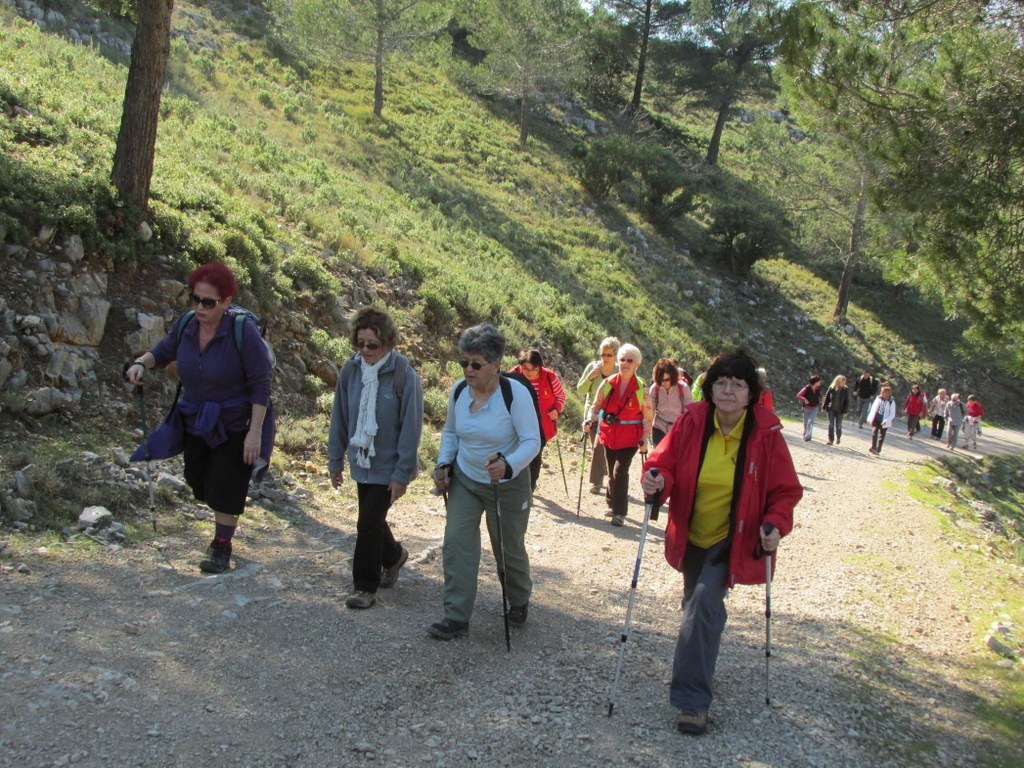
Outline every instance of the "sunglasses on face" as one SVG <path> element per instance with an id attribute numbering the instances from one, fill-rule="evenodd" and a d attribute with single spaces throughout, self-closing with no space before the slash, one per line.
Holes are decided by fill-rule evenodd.
<path id="1" fill-rule="evenodd" d="M 362 340 L 356 342 L 356 348 L 360 350 L 365 349 L 369 351 L 375 351 L 380 349 L 382 345 L 378 342 L 366 341 L 360 341 Z"/>
<path id="2" fill-rule="evenodd" d="M 200 305 L 206 309 L 211 309 L 217 306 L 223 299 L 216 299 L 209 297 L 200 297 L 193 293 L 190 293 L 189 300 L 192 305 Z"/>
<path id="3" fill-rule="evenodd" d="M 619 363 L 625 363 L 632 364 L 636 361 L 632 358 L 619 358 Z"/>
<path id="4" fill-rule="evenodd" d="M 463 369 L 470 368 L 475 371 L 479 371 L 486 363 L 482 363 L 478 361 L 460 360 L 459 364 Z"/>

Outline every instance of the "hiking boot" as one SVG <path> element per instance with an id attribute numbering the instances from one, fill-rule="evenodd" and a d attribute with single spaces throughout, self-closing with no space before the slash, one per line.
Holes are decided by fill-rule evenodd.
<path id="1" fill-rule="evenodd" d="M 611 508 L 607 508 L 604 514 L 605 517 L 613 517 L 615 513 L 614 512 Z"/>
<path id="2" fill-rule="evenodd" d="M 682 710 L 679 715 L 677 722 L 677 728 L 680 733 L 691 735 L 702 735 L 707 732 L 708 722 L 708 715 L 707 711 Z"/>
<path id="3" fill-rule="evenodd" d="M 509 625 L 515 627 L 520 628 L 526 623 L 528 611 L 528 604 L 517 607 L 510 607 L 507 615 Z"/>
<path id="4" fill-rule="evenodd" d="M 610 521 L 611 526 L 620 527 L 624 526 L 625 520 L 625 515 L 615 515 L 613 514 Z"/>
<path id="5" fill-rule="evenodd" d="M 230 565 L 230 558 L 232 551 L 232 544 L 228 541 L 219 541 L 215 538 L 209 546 L 207 552 L 207 558 L 202 560 L 199 565 L 201 571 L 206 573 L 219 574 L 229 569 Z"/>
<path id="6" fill-rule="evenodd" d="M 375 604 L 375 592 L 370 592 L 357 590 L 351 596 L 346 599 L 346 606 L 351 609 L 367 609 L 371 607 Z"/>
<path id="7" fill-rule="evenodd" d="M 834 445 L 833 444 L 833 440 L 828 440 L 826 444 L 828 446 Z"/>
<path id="8" fill-rule="evenodd" d="M 400 571 L 409 558 L 409 551 L 403 546 L 401 549 L 398 561 L 392 566 L 384 568 L 380 582 L 380 588 L 392 588 L 396 582 Z"/>
<path id="9" fill-rule="evenodd" d="M 603 489 L 601 485 L 597 484 L 592 484 L 589 490 L 590 494 L 598 495 L 602 493 Z"/>
<path id="10" fill-rule="evenodd" d="M 468 635 L 469 622 L 461 622 L 447 618 L 429 626 L 427 630 L 429 635 L 437 639 L 447 641 Z"/>

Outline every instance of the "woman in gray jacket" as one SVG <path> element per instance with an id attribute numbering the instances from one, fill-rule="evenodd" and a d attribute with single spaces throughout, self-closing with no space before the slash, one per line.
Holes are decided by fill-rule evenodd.
<path id="1" fill-rule="evenodd" d="M 352 476 L 357 484 L 358 507 L 357 536 L 352 564 L 354 592 L 346 601 L 348 608 L 365 609 L 374 605 L 378 588 L 392 588 L 410 553 L 395 539 L 386 518 L 390 506 L 402 496 L 418 471 L 418 451 L 423 419 L 423 397 L 420 379 L 405 357 L 395 350 L 399 335 L 395 322 L 387 312 L 373 307 L 363 307 L 353 317 L 351 342 L 358 352 L 342 367 L 338 377 L 328 441 L 328 467 L 333 488 L 339 488 L 343 482 L 346 453 Z"/>

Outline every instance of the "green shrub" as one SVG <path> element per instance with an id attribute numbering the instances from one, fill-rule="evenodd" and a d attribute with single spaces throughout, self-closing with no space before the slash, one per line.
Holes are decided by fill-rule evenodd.
<path id="1" fill-rule="evenodd" d="M 576 160 L 576 172 L 581 183 L 596 198 L 605 199 L 617 185 L 632 177 L 634 170 L 637 166 L 638 146 L 628 137 L 618 133 L 577 147 L 575 152 Z"/>
<path id="2" fill-rule="evenodd" d="M 426 418 L 429 423 L 439 426 L 443 424 L 446 418 L 448 397 L 448 393 L 444 389 L 434 387 L 424 390 L 424 413 Z"/>
<path id="3" fill-rule="evenodd" d="M 778 256 L 788 243 L 788 223 L 782 213 L 763 199 L 749 200 L 737 197 L 733 199 L 720 200 L 711 211 L 712 219 L 708 232 L 710 238 L 717 248 L 717 252 L 735 275 L 747 275 L 757 260 Z"/>
<path id="4" fill-rule="evenodd" d="M 339 293 L 340 285 L 336 277 L 326 270 L 316 256 L 307 253 L 293 255 L 287 258 L 283 263 L 281 268 L 284 273 L 293 280 L 297 287 L 303 290 Z"/>

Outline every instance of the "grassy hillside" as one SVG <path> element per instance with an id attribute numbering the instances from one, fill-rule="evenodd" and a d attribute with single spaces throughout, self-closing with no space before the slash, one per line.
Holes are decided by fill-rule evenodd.
<path id="1" fill-rule="evenodd" d="M 518 148 L 514 108 L 469 94 L 447 76 L 448 40 L 397 63 L 387 82 L 384 119 L 372 118 L 372 73 L 364 65 L 341 63 L 317 71 L 291 60 L 260 37 L 266 18 L 249 6 L 179 4 L 159 136 L 151 215 L 155 238 L 143 245 L 107 185 L 125 78 L 125 63 L 47 34 L 0 8 L 0 107 L 7 116 L 0 130 L 0 232 L 10 241 L 28 240 L 43 223 L 84 236 L 93 259 L 108 259 L 119 270 L 142 268 L 158 253 L 182 265 L 225 257 L 237 266 L 265 313 L 295 311 L 338 295 L 364 295 L 351 286 L 392 285 L 392 306 L 422 363 L 447 361 L 460 328 L 486 318 L 506 330 L 512 348 L 538 344 L 555 367 L 572 379 L 607 333 L 638 344 L 645 353 L 644 371 L 659 354 L 675 354 L 693 371 L 723 346 L 745 345 L 767 366 L 783 410 L 806 375 L 878 370 L 902 386 L 913 380 L 979 392 L 997 419 L 1012 412 L 1002 404 L 1017 397 L 1016 384 L 980 367 L 963 365 L 954 351 L 962 329 L 914 296 L 898 299 L 876 273 L 860 274 L 854 284 L 850 335 L 830 324 L 836 289 L 828 265 L 801 266 L 798 252 L 757 264 L 750 276 L 736 279 L 720 269 L 703 237 L 708 221 L 698 213 L 659 231 L 645 222 L 625 195 L 594 201 L 576 179 L 576 149 L 593 138 L 564 115 L 589 116 L 607 128 L 615 119 L 576 103 L 550 108 L 525 149 Z M 744 166 L 744 125 L 736 121 L 723 140 L 723 171 L 713 183 L 720 200 L 766 170 Z M 679 115 L 675 134 L 706 142 L 712 116 L 691 111 Z M 303 351 L 310 357 L 336 357 L 346 346 L 324 342 Z M 443 363 L 430 369 L 429 383 L 445 388 L 448 378 Z M 61 5 L 70 17 L 77 6 Z"/>

